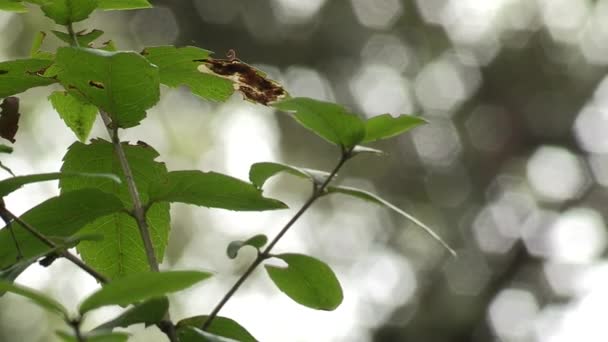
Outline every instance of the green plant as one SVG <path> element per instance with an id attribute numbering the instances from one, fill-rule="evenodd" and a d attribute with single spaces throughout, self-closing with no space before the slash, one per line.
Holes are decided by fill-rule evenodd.
<path id="1" fill-rule="evenodd" d="M 421 227 L 453 254 L 452 249 L 423 223 L 376 195 L 362 190 L 332 184 L 334 177 L 347 161 L 361 154 L 382 155 L 382 151 L 360 145 L 399 135 L 426 122 L 417 116 L 384 114 L 366 121 L 339 105 L 306 98 L 292 98 L 283 88 L 260 71 L 235 58 L 213 59 L 208 51 L 195 47 L 158 46 L 145 48 L 142 52 L 118 51 L 110 41 L 95 48 L 95 41 L 104 33 L 99 30 L 74 32 L 73 23 L 85 20 L 93 10 L 121 10 L 150 7 L 146 0 L 44 0 L 26 1 L 0 0 L 0 10 L 25 11 L 24 1 L 38 5 L 48 18 L 65 27 L 66 32 L 52 31 L 55 37 L 69 45 L 50 52 L 40 50 L 45 34 L 41 33 L 34 39 L 30 58 L 0 62 L 0 98 L 4 98 L 0 120 L 0 136 L 14 143 L 19 116 L 19 100 L 14 95 L 33 87 L 58 84 L 63 90 L 52 92 L 47 98 L 79 140 L 70 146 L 64 157 L 61 172 L 11 177 L 0 181 L 0 199 L 28 183 L 59 179 L 61 193 L 17 217 L 1 201 L 0 215 L 7 225 L 0 232 L 0 291 L 18 293 L 61 317 L 72 330 L 56 332 L 64 341 L 126 341 L 129 335 L 112 330 L 138 323 L 158 326 L 171 341 L 256 341 L 248 331 L 230 318 L 218 316 L 221 309 L 257 267 L 273 257 L 285 261 L 286 267 L 264 265 L 269 276 L 281 291 L 300 304 L 319 310 L 333 310 L 342 303 L 343 295 L 339 281 L 329 266 L 316 258 L 296 253 L 272 254 L 272 250 L 282 237 L 313 203 L 324 196 L 343 194 L 388 207 Z M 249 183 L 220 173 L 192 170 L 168 171 L 164 164 L 155 160 L 160 156 L 150 145 L 140 142 L 134 145 L 121 141 L 118 131 L 138 125 L 146 116 L 146 111 L 159 101 L 161 84 L 171 87 L 187 86 L 194 95 L 210 101 L 225 101 L 237 90 L 245 100 L 289 113 L 300 124 L 338 148 L 339 158 L 332 172 L 301 168 L 272 162 L 262 162 L 251 165 Z M 169 205 L 178 202 L 207 207 L 241 211 L 261 211 L 287 208 L 283 202 L 263 196 L 262 187 L 268 179 L 282 172 L 309 180 L 313 191 L 297 212 L 270 241 L 264 234 L 233 242 L 227 248 L 228 257 L 234 258 L 243 246 L 257 249 L 257 257 L 209 315 L 191 317 L 174 324 L 168 313 L 167 294 L 184 289 L 211 276 L 207 271 L 159 271 L 158 264 L 163 258 L 170 227 Z M 46 295 L 13 283 L 16 277 L 32 263 L 50 264 L 58 257 L 66 258 L 96 279 L 103 287 L 82 302 L 76 315 Z M 133 306 L 117 317 L 90 331 L 81 331 L 81 322 L 91 310 L 108 305 Z M 85 144 L 98 112 L 107 130 L 110 141 L 96 138 Z M 0 153 L 12 153 L 12 147 L 1 144 Z M 82 260 L 67 250 L 75 246 Z M 103 229 L 108 223 L 119 229 Z"/>

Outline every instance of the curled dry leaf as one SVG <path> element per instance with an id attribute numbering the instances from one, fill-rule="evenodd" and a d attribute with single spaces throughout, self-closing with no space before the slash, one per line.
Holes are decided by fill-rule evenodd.
<path id="1" fill-rule="evenodd" d="M 14 143 L 15 139 L 14 138 L 18 129 L 18 123 L 20 115 L 18 111 L 19 111 L 19 99 L 16 97 L 6 97 L 0 105 L 0 136 Z"/>
<path id="2" fill-rule="evenodd" d="M 270 79 L 262 72 L 236 58 L 234 51 L 230 50 L 228 55 L 229 59 L 218 59 L 210 58 L 199 60 L 204 63 L 198 66 L 198 71 L 218 76 L 232 81 L 234 89 L 240 91 L 246 100 L 265 105 L 288 97 L 287 91 L 278 83 Z"/>

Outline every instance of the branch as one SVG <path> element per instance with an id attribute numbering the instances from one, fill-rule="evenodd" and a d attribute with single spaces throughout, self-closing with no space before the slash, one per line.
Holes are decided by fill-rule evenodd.
<path id="1" fill-rule="evenodd" d="M 132 172 L 125 153 L 118 136 L 118 128 L 114 127 L 109 115 L 105 111 L 101 110 L 100 111 L 101 116 L 113 143 L 114 149 L 119 160 L 128 188 L 131 199 L 133 203 L 133 216 L 135 219 L 143 242 L 146 255 L 150 269 L 154 272 L 158 272 L 159 270 L 158 263 L 151 238 L 148 225 L 145 217 L 145 213 L 138 190 L 136 186 Z"/>
<path id="2" fill-rule="evenodd" d="M 52 248 L 58 248 L 59 246 L 51 240 L 41 233 L 35 228 L 15 215 L 3 206 L 1 209 L 2 215 L 5 215 L 9 218 L 18 223 L 26 230 L 31 234 L 49 247 Z M 87 265 L 74 255 L 66 250 L 61 250 L 59 254 L 92 276 L 101 283 L 107 283 L 108 279 L 103 275 L 91 267 Z"/>
<path id="3" fill-rule="evenodd" d="M 232 297 L 258 266 L 265 260 L 271 257 L 270 253 L 273 248 L 291 227 L 307 210 L 315 201 L 323 195 L 325 190 L 330 183 L 344 164 L 351 156 L 351 150 L 347 150 L 342 152 L 341 158 L 326 180 L 320 185 L 315 185 L 313 191 L 307 200 L 298 211 L 285 225 L 264 250 L 258 254 L 256 258 L 241 277 L 235 283 L 220 301 L 212 311 L 202 327 L 203 330 L 207 330 L 220 311 L 224 306 Z"/>

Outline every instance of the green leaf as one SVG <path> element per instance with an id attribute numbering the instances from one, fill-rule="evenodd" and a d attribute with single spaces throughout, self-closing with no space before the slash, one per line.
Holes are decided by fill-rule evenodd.
<path id="1" fill-rule="evenodd" d="M 81 99 L 66 92 L 55 91 L 49 96 L 49 100 L 62 119 L 71 130 L 73 131 L 80 141 L 86 141 L 93 126 L 98 109 L 94 105 L 85 102 Z"/>
<path id="2" fill-rule="evenodd" d="M 112 174 L 90 173 L 86 173 L 76 172 L 72 173 L 68 172 L 66 173 L 56 172 L 54 173 L 49 173 L 37 174 L 22 176 L 18 176 L 6 179 L 0 181 L 0 197 L 5 196 L 26 184 L 48 181 L 71 177 L 87 177 L 98 178 L 107 181 L 109 180 L 120 184 L 120 179 L 116 176 Z"/>
<path id="3" fill-rule="evenodd" d="M 93 243 L 84 241 L 78 246 L 78 250 L 85 262 L 112 279 L 130 274 L 148 271 L 149 268 L 135 219 L 125 212 L 120 212 L 112 215 L 100 218 L 85 227 L 82 233 L 96 233 L 104 235 L 103 241 Z M 96 139 L 89 144 L 74 143 L 65 154 L 62 172 L 105 172 L 118 175 L 122 181 L 122 185 L 105 180 L 89 178 L 68 178 L 60 180 L 60 188 L 63 193 L 85 188 L 95 188 L 118 197 L 122 201 L 124 209 L 131 211 L 133 206 L 126 181 L 112 144 L 104 140 Z M 143 203 L 148 203 L 150 187 L 157 183 L 166 183 L 167 171 L 165 165 L 154 160 L 160 155 L 153 148 L 143 143 L 132 145 L 123 143 L 123 147 L 134 176 L 136 185 Z M 155 203 L 148 209 L 146 217 L 157 258 L 161 262 L 167 245 L 170 225 L 169 203 Z"/>
<path id="4" fill-rule="evenodd" d="M 285 204 L 277 200 L 263 197 L 262 192 L 251 184 L 229 176 L 213 172 L 204 172 L 193 170 L 169 172 L 165 181 L 153 183 L 150 188 L 150 202 L 157 202 L 165 201 L 172 202 L 179 202 L 208 207 L 242 211 L 258 211 L 280 209 L 286 208 Z"/>
<path id="5" fill-rule="evenodd" d="M 40 31 L 36 35 L 32 43 L 32 45 L 30 51 L 30 57 L 40 59 L 46 59 L 50 60 L 54 59 L 54 55 L 53 54 L 49 52 L 41 51 L 41 47 L 44 40 L 46 36 L 45 32 Z"/>
<path id="6" fill-rule="evenodd" d="M 196 271 L 169 271 L 165 272 L 150 272 L 130 275 L 120 279 L 114 280 L 92 294 L 83 301 L 80 306 L 79 311 L 82 314 L 97 308 L 110 305 L 126 305 L 183 290 L 199 282 L 211 277 L 211 273 Z"/>
<path id="7" fill-rule="evenodd" d="M 132 52 L 109 52 L 101 50 L 83 48 L 63 47 L 58 49 L 56 61 L 59 70 L 57 75 L 64 87 L 74 95 L 82 96 L 89 102 L 109 113 L 114 123 L 123 128 L 135 126 L 146 116 L 145 111 L 157 103 L 159 99 L 159 77 L 158 68 L 150 63 L 139 54 Z"/>
<path id="8" fill-rule="evenodd" d="M 203 61 L 209 57 L 210 51 L 190 46 L 179 48 L 172 46 L 159 46 L 157 47 L 148 47 L 142 51 L 142 55 L 146 57 L 150 62 L 158 66 L 160 71 L 160 82 L 170 87 L 177 87 L 183 85 L 188 87 L 192 93 L 205 99 L 213 101 L 225 101 L 235 92 L 231 81 L 219 77 L 204 73 L 199 72 L 197 68 Z"/>
<path id="9" fill-rule="evenodd" d="M 146 0 L 98 0 L 99 3 L 98 8 L 105 10 L 124 10 L 139 9 L 150 8 L 153 6 Z"/>
<path id="10" fill-rule="evenodd" d="M 316 184 L 320 184 L 324 182 L 330 174 L 324 171 L 302 168 L 279 163 L 269 162 L 262 162 L 260 163 L 256 163 L 251 166 L 249 173 L 249 179 L 256 187 L 261 188 L 268 179 L 280 172 L 285 172 L 303 178 L 307 179 Z"/>
<path id="11" fill-rule="evenodd" d="M 160 322 L 164 317 L 168 310 L 169 302 L 166 297 L 161 297 L 159 298 L 153 298 L 141 303 L 135 305 L 131 308 L 112 320 L 105 323 L 94 329 L 97 330 L 111 330 L 117 327 L 123 327 L 125 328 L 135 324 L 144 323 L 146 327 Z"/>
<path id="12" fill-rule="evenodd" d="M 50 312 L 61 315 L 63 319 L 68 319 L 69 315 L 67 309 L 57 301 L 43 293 L 39 291 L 26 287 L 17 284 L 11 283 L 4 281 L 0 281 L 0 291 L 5 291 L 13 293 L 20 295 L 29 299 L 42 308 L 47 310 Z"/>
<path id="13" fill-rule="evenodd" d="M 315 309 L 322 310 L 334 310 L 340 305 L 343 299 L 343 295 L 341 286 L 336 276 L 329 266 L 322 261 L 306 255 L 285 253 L 273 256 L 287 262 L 287 267 L 280 267 L 269 265 L 264 265 L 270 277 L 279 289 L 299 304 Z"/>
<path id="14" fill-rule="evenodd" d="M 97 0 L 53 0 L 45 3 L 41 8 L 45 15 L 53 20 L 60 25 L 66 25 L 84 20 L 97 8 Z"/>
<path id="15" fill-rule="evenodd" d="M 456 256 L 456 252 L 436 233 L 429 227 L 411 215 L 402 210 L 391 203 L 376 195 L 366 191 L 354 188 L 342 186 L 335 187 L 331 186 L 327 188 L 327 194 L 336 193 L 340 193 L 364 200 L 387 207 L 409 220 L 421 228 L 434 239 L 437 241 L 454 256 Z"/>
<path id="16" fill-rule="evenodd" d="M 385 114 L 376 116 L 368 120 L 365 124 L 366 132 L 365 137 L 362 142 L 366 143 L 384 139 L 390 138 L 408 131 L 414 127 L 427 123 L 424 119 L 415 116 L 407 115 L 401 115 L 397 117 L 393 117 L 389 114 Z"/>
<path id="17" fill-rule="evenodd" d="M 21 59 L 12 61 L 0 62 L 0 98 L 4 98 L 16 94 L 23 92 L 31 88 L 40 86 L 44 86 L 57 82 L 54 79 L 41 76 L 53 62 L 46 59 Z"/>
<path id="18" fill-rule="evenodd" d="M 343 149 L 348 150 L 362 141 L 365 136 L 365 127 L 363 121 L 357 116 L 338 104 L 320 101 L 308 98 L 291 98 L 279 102 L 273 103 L 272 106 L 280 110 L 294 112 L 295 119 L 302 125 L 328 141 L 342 147 Z"/>
<path id="19" fill-rule="evenodd" d="M 216 335 L 191 326 L 183 326 L 177 331 L 180 342 L 240 342 L 236 340 Z"/>
<path id="20" fill-rule="evenodd" d="M 93 31 L 87 32 L 85 31 L 77 32 L 76 35 L 79 45 L 79 46 L 83 47 L 87 46 L 102 35 L 103 35 L 103 31 L 96 29 L 91 30 Z M 71 36 L 67 33 L 59 31 L 53 30 L 52 33 L 59 39 L 66 43 L 71 44 L 73 40 Z"/>
<path id="21" fill-rule="evenodd" d="M 27 12 L 27 7 L 21 2 L 10 0 L 0 0 L 0 10 L 15 12 L 19 13 L 23 13 Z"/>
<path id="22" fill-rule="evenodd" d="M 99 218 L 122 210 L 123 206 L 117 197 L 94 189 L 82 189 L 51 198 L 45 201 L 26 212 L 20 218 L 46 236 L 63 237 L 69 237 L 79 232 L 88 224 Z M 36 256 L 48 250 L 48 246 L 33 236 L 17 223 L 13 221 L 12 228 L 24 258 Z M 13 265 L 17 260 L 17 253 L 13 239 L 7 229 L 0 229 L 0 269 Z M 105 181 L 115 184 L 112 180 Z"/>
<path id="23" fill-rule="evenodd" d="M 128 333 L 120 332 L 89 332 L 91 333 L 82 334 L 86 342 L 126 342 L 130 336 Z M 64 342 L 77 342 L 81 341 L 75 336 L 73 332 L 56 331 L 56 335 Z"/>
<path id="24" fill-rule="evenodd" d="M 259 251 L 268 241 L 267 235 L 260 234 L 252 237 L 244 241 L 239 240 L 233 241 L 228 245 L 227 249 L 227 253 L 228 257 L 232 259 L 236 258 L 240 249 L 245 246 L 250 246 L 255 248 Z"/>
<path id="25" fill-rule="evenodd" d="M 243 327 L 235 321 L 229 318 L 218 316 L 215 318 L 207 329 L 208 332 L 219 336 L 233 339 L 240 342 L 257 342 L 257 340 Z M 178 322 L 177 327 L 178 330 L 182 329 L 187 326 L 194 327 L 201 327 L 207 320 L 209 316 L 207 315 L 202 315 L 200 316 L 196 316 L 184 319 Z"/>

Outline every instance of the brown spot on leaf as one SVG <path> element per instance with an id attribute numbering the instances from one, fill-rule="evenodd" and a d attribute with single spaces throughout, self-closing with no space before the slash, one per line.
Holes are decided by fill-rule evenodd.
<path id="1" fill-rule="evenodd" d="M 288 94 L 282 86 L 276 82 L 267 78 L 263 73 L 236 58 L 235 54 L 229 51 L 229 57 L 234 57 L 230 59 L 208 59 L 202 60 L 211 72 L 219 76 L 230 79 L 237 84 L 235 88 L 241 92 L 247 100 L 265 105 L 288 96 Z"/>
<path id="2" fill-rule="evenodd" d="M 93 87 L 100 89 L 105 89 L 105 87 L 103 83 L 101 82 L 91 80 L 88 84 Z"/>
<path id="3" fill-rule="evenodd" d="M 18 129 L 18 123 L 20 115 L 18 111 L 19 111 L 19 99 L 16 97 L 6 97 L 0 105 L 0 137 L 4 138 L 14 143 L 15 139 L 14 138 Z"/>

